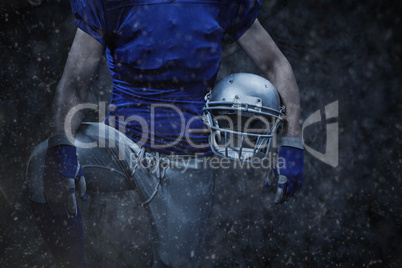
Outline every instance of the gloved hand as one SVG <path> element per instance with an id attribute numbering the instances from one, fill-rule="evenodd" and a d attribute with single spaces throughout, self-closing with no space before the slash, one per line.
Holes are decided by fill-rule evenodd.
<path id="1" fill-rule="evenodd" d="M 76 154 L 76 147 L 68 141 L 67 137 L 63 136 L 54 136 L 49 139 L 48 145 L 48 149 L 46 154 L 44 170 L 44 193 L 46 200 L 52 211 L 58 215 L 70 217 L 71 216 L 77 216 L 77 203 L 75 194 L 76 184 L 77 186 L 78 193 L 82 200 L 87 200 L 85 179 Z"/>
<path id="2" fill-rule="evenodd" d="M 274 180 L 278 180 L 277 191 L 274 200 L 275 204 L 281 204 L 289 200 L 299 192 L 302 186 L 304 169 L 304 150 L 301 138 L 293 137 L 282 137 L 281 141 L 281 145 L 274 168 L 266 181 L 264 186 L 269 187 Z"/>

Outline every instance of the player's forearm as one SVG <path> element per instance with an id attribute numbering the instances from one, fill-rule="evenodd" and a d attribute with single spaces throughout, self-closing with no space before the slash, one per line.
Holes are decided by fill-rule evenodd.
<path id="1" fill-rule="evenodd" d="M 80 29 L 78 29 L 66 63 L 63 74 L 58 85 L 52 107 L 53 115 L 53 120 L 51 124 L 52 131 L 52 135 L 74 135 L 81 123 L 83 117 L 81 110 L 77 109 L 77 106 L 85 102 L 90 88 L 91 82 L 96 79 L 97 74 L 97 70 L 100 64 L 105 48 L 95 39 Z"/>
<path id="2" fill-rule="evenodd" d="M 55 96 L 53 101 L 52 110 L 53 118 L 51 126 L 52 128 L 52 135 L 74 135 L 81 123 L 83 115 L 80 110 L 75 113 L 75 108 L 80 104 L 85 102 L 87 95 L 87 91 L 83 91 L 77 90 L 82 87 L 87 87 L 78 81 L 66 81 L 62 78 L 58 85 Z M 68 115 L 73 115 L 70 119 Z"/>
<path id="3" fill-rule="evenodd" d="M 301 130 L 299 121 L 300 119 L 300 98 L 299 89 L 291 66 L 285 57 L 282 57 L 271 64 L 270 68 L 266 71 L 266 76 L 274 85 L 277 89 L 280 95 L 282 101 L 286 108 L 286 113 L 285 130 L 284 135 L 287 136 L 301 137 Z"/>
<path id="4" fill-rule="evenodd" d="M 301 137 L 301 132 L 299 123 L 300 113 L 300 103 L 299 90 L 291 67 L 288 61 L 279 49 L 269 34 L 256 19 L 252 26 L 237 40 L 239 44 L 265 75 L 270 82 L 275 86 L 279 93 L 283 103 L 286 107 L 286 123 L 284 135 L 289 136 Z"/>

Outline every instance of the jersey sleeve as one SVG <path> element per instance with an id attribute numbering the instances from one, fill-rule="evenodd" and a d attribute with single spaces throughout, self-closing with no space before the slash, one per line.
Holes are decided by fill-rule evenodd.
<path id="1" fill-rule="evenodd" d="M 107 46 L 107 30 L 105 18 L 103 10 L 102 2 L 99 0 L 70 0 L 72 11 L 75 17 L 75 22 L 76 26 L 93 37 L 101 43 L 102 45 Z"/>
<path id="2" fill-rule="evenodd" d="M 239 39 L 247 30 L 253 23 L 257 17 L 258 13 L 258 10 L 261 5 L 261 0 L 240 0 L 238 6 L 234 10 L 231 26 L 226 30 L 232 37 L 235 40 Z"/>

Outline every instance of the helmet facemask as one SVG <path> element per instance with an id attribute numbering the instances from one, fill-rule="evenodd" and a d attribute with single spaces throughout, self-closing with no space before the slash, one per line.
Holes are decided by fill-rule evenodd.
<path id="1" fill-rule="evenodd" d="M 212 151 L 216 154 L 229 159 L 244 161 L 250 161 L 267 157 L 276 130 L 282 126 L 282 121 L 278 118 L 246 112 L 220 112 L 216 112 L 206 114 L 212 124 L 210 126 L 211 133 L 209 139 Z"/>

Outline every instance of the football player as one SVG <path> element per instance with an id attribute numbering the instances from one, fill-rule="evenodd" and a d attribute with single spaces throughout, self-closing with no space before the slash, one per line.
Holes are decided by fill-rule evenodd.
<path id="1" fill-rule="evenodd" d="M 279 178 L 275 204 L 287 201 L 300 189 L 303 178 L 303 150 L 299 122 L 300 104 L 298 87 L 290 64 L 258 21 L 257 16 L 260 0 L 139 0 L 117 1 L 93 0 L 71 0 L 77 30 L 53 103 L 52 136 L 35 149 L 28 164 L 27 174 L 29 178 L 31 205 L 40 230 L 60 267 L 85 267 L 82 220 L 75 195 L 86 200 L 86 188 L 98 191 L 112 191 L 137 190 L 149 212 L 153 236 L 153 266 L 197 266 L 203 243 L 207 219 L 212 207 L 214 171 L 202 162 L 208 162 L 212 154 L 204 124 L 201 117 L 205 103 L 204 96 L 214 84 L 221 60 L 223 35 L 227 33 L 232 36 L 256 64 L 278 91 L 286 110 L 285 128 L 279 154 L 289 164 L 274 169 Z M 113 81 L 113 90 L 108 113 L 104 123 L 82 123 L 81 106 L 86 100 L 89 88 L 104 53 Z"/>

